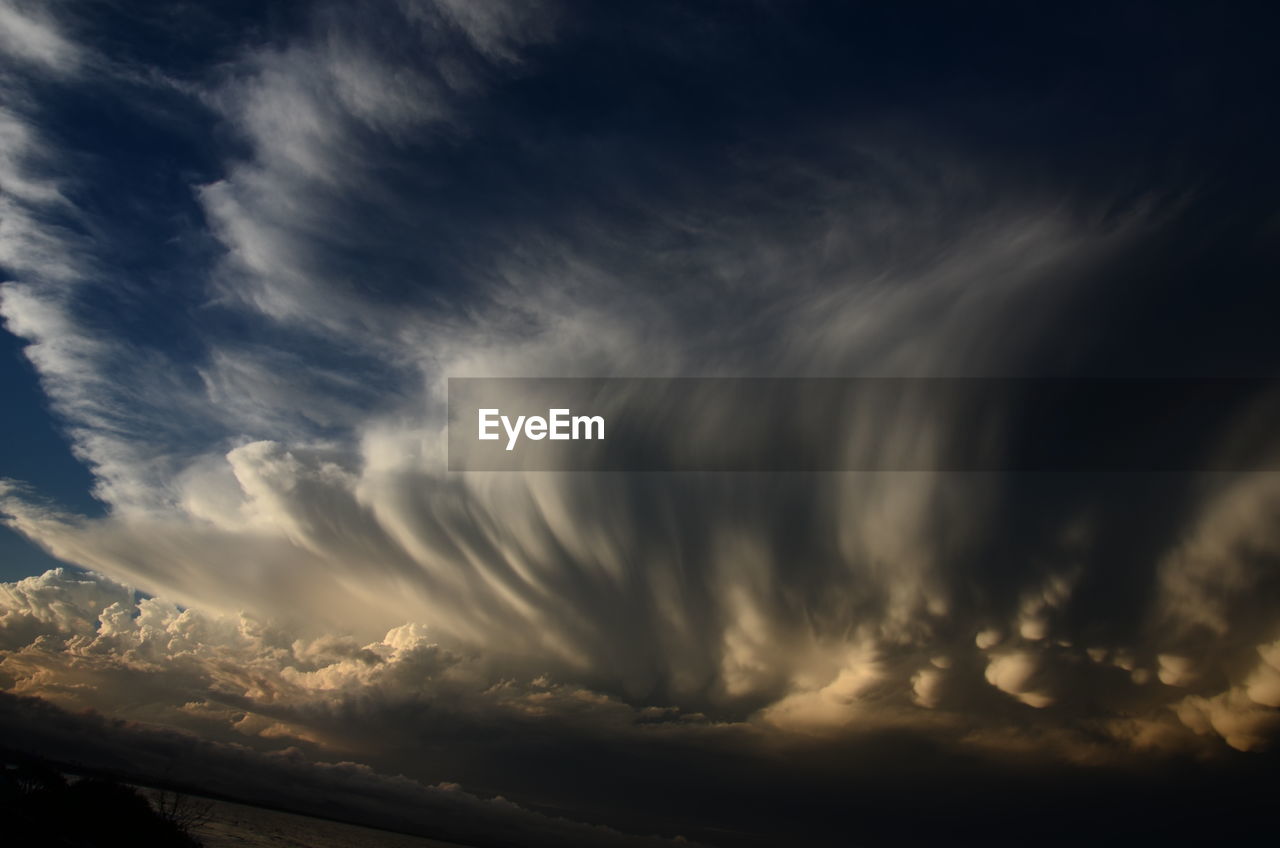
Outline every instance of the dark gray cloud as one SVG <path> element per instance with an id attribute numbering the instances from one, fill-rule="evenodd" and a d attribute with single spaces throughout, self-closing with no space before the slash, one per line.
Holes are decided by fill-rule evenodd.
<path id="1" fill-rule="evenodd" d="M 454 783 L 426 785 L 400 775 L 386 775 L 354 762 L 315 762 L 294 747 L 264 754 L 246 746 L 199 739 L 193 735 L 107 719 L 95 713 L 72 715 L 37 699 L 24 699 L 0 694 L 7 745 L 18 743 L 24 751 L 34 748 L 58 762 L 228 797 L 251 796 L 263 803 L 326 818 L 334 818 L 443 839 L 465 839 L 467 845 L 557 845 L 646 846 L 693 844 L 689 840 L 627 835 L 602 826 L 594 826 L 525 809 L 499 796 L 483 798 L 470 794 Z"/>

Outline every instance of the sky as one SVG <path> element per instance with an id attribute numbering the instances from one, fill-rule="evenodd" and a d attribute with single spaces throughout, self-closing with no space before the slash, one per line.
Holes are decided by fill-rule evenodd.
<path id="1" fill-rule="evenodd" d="M 1000 844 L 1256 839 L 1275 789 L 1280 717 L 1280 486 L 1271 395 L 1215 410 L 1213 431 L 1183 445 L 1175 470 L 938 468 L 953 410 L 940 398 L 835 419 L 762 395 L 761 413 L 803 435 L 838 432 L 850 449 L 918 460 L 911 469 L 837 473 L 448 471 L 447 380 L 462 377 L 839 377 L 1155 380 L 1192 408 L 1191 380 L 1274 379 L 1280 362 L 1275 14 L 1256 4 L 605 3 L 408 0 L 224 3 L 0 2 L 0 581 L 0 744 L 271 805 L 482 845 L 916 845 L 946 837 Z M 1042 421 L 1013 392 L 994 403 L 1001 450 L 1045 439 Z M 660 450 L 694 450 L 726 438 L 712 428 L 650 433 Z M 1086 425 L 1095 448 L 1134 423 L 1100 408 Z M 1153 441 L 1181 432 L 1172 420 L 1152 426 Z"/>

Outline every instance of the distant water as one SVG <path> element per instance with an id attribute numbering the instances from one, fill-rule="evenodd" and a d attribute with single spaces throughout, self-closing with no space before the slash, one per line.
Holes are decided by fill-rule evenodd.
<path id="1" fill-rule="evenodd" d="M 207 848 L 327 848 L 466 848 L 460 844 L 400 834 L 229 802 L 199 799 L 201 804 L 209 804 L 210 819 L 191 832 Z"/>

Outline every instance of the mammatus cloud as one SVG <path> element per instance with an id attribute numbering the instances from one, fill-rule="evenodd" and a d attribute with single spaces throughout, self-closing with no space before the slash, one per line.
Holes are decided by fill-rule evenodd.
<path id="1" fill-rule="evenodd" d="M 834 657 L 835 679 L 817 673 L 778 701 L 738 720 L 719 720 L 669 702 L 629 702 L 612 694 L 442 644 L 426 625 L 407 622 L 366 643 L 344 634 L 305 636 L 250 615 L 214 616 L 141 595 L 101 576 L 58 570 L 0 587 L 0 682 L 4 683 L 7 743 L 34 735 L 45 753 L 164 780 L 179 762 L 184 778 L 205 788 L 315 812 L 315 799 L 341 794 L 341 816 L 433 835 L 501 839 L 508 828 L 527 844 L 545 834 L 548 844 L 658 844 L 570 821 L 620 821 L 625 831 L 696 834 L 716 818 L 663 806 L 664 784 L 702 799 L 709 777 L 725 792 L 747 798 L 765 790 L 743 776 L 768 774 L 773 757 L 784 757 L 795 779 L 816 789 L 830 779 L 831 767 L 812 747 L 853 746 L 840 760 L 847 781 L 897 780 L 899 758 L 925 759 L 944 784 L 959 756 L 972 783 L 993 786 L 1029 768 L 1021 780 L 1054 782 L 1067 805 L 1076 781 L 1095 786 L 1099 769 L 1175 768 L 1184 756 L 1219 758 L 1217 738 L 1242 751 L 1263 746 L 1275 734 L 1276 645 L 1263 645 L 1255 668 L 1241 684 L 1226 691 L 1147 693 L 1142 713 L 1131 706 L 1124 714 L 1061 712 L 1041 687 L 1096 687 L 1078 667 L 1095 662 L 1101 675 L 1124 674 L 1100 653 L 1088 661 L 1063 649 L 1034 646 L 976 656 L 934 657 L 922 671 L 870 646 Z M 488 796 L 485 779 L 514 756 L 520 763 L 516 789 L 558 812 L 546 816 Z M 617 787 L 634 768 L 638 781 L 619 809 L 596 806 L 592 783 Z M 978 684 L 984 660 L 991 687 L 985 709 L 967 714 L 956 709 L 957 695 Z M 784 825 L 797 834 L 793 811 L 761 809 L 760 832 Z M 1059 763 L 1057 777 L 1037 765 L 1047 753 Z M 617 777 L 591 772 L 607 762 L 621 771 Z M 669 770 L 679 763 L 696 768 L 691 776 Z M 969 691 L 969 704 L 983 703 L 982 691 Z M 882 827 L 880 814 L 868 818 L 868 828 Z M 1038 722 L 1016 712 L 1032 708 Z"/>

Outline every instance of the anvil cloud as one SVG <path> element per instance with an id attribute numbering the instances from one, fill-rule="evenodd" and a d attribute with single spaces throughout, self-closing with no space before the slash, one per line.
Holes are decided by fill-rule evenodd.
<path id="1" fill-rule="evenodd" d="M 211 749 L 191 779 L 214 787 L 237 757 L 365 785 L 360 815 L 417 827 L 387 811 L 424 796 L 464 820 L 497 794 L 511 799 L 510 828 L 483 837 L 630 845 L 681 837 L 716 844 L 768 844 L 778 836 L 843 845 L 838 786 L 880 787 L 862 837 L 872 845 L 928 839 L 897 813 L 954 789 L 947 815 L 985 829 L 974 787 L 1044 786 L 1064 809 L 1121 776 L 1184 775 L 1163 797 L 1186 798 L 1218 785 L 1241 833 L 1280 725 L 1280 477 L 1274 473 L 1041 474 L 913 472 L 782 474 L 463 473 L 446 470 L 446 379 L 469 376 L 1203 377 L 1274 374 L 1275 236 L 1263 52 L 1219 49 L 1224 34 L 1265 29 L 1204 11 L 1140 33 L 1125 12 L 1101 28 L 1061 13 L 1056 41 L 1014 11 L 993 12 L 985 54 L 953 12 L 895 13 L 762 3 L 735 10 L 660 4 L 610 13 L 576 4 L 433 2 L 273 4 L 257 18 L 186 7 L 144 13 L 93 3 L 0 3 L 3 315 L 105 508 L 79 515 L 34 479 L 0 483 L 5 523 L 69 567 L 0 585 L 0 680 L 11 725 L 72 728 L 92 708 L 143 751 L 198 737 Z M 842 419 L 849 450 L 924 460 L 943 449 L 938 410 L 907 406 L 886 417 Z M 1195 457 L 1223 456 L 1273 437 L 1267 407 L 1241 410 Z M 656 434 L 657 440 L 715 440 L 719 422 L 709 401 L 703 433 Z M 1156 793 L 1132 802 L 1173 839 Z M 761 401 L 818 433 L 832 422 Z M 1008 416 L 999 439 L 1036 438 Z M 1075 58 L 1088 33 L 1098 65 Z M 793 786 L 768 779 L 782 763 Z"/>

